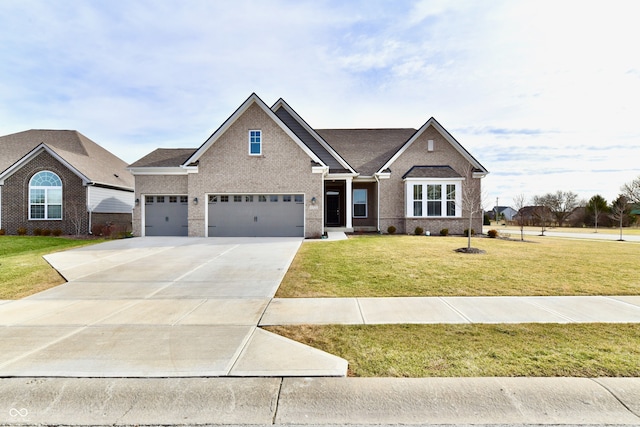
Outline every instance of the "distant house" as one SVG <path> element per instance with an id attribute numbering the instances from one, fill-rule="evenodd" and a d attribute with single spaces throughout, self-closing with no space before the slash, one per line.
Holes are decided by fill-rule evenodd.
<path id="1" fill-rule="evenodd" d="M 541 206 L 528 206 L 524 207 L 513 216 L 513 220 L 519 224 L 520 224 L 522 220 L 522 225 L 529 226 L 535 226 L 550 225 L 553 220 L 552 212 L 548 207 L 540 205 Z"/>
<path id="2" fill-rule="evenodd" d="M 512 208 L 507 206 L 494 206 L 491 210 L 487 212 L 489 218 L 495 220 L 497 211 L 498 219 L 502 220 L 503 219 L 507 221 L 512 221 L 514 217 L 518 212 Z"/>
<path id="3" fill-rule="evenodd" d="M 0 227 L 8 234 L 16 234 L 19 228 L 25 228 L 30 235 L 36 229 L 60 230 L 65 234 L 89 234 L 93 225 L 116 224 L 130 229 L 132 211 L 134 203 L 134 178 L 126 168 L 126 163 L 85 136 L 75 130 L 30 130 L 0 137 Z"/>
<path id="4" fill-rule="evenodd" d="M 468 225 L 469 212 L 462 207 L 465 192 L 475 194 L 473 201 L 480 205 L 481 180 L 488 172 L 460 143 L 432 117 L 418 129 L 314 129 L 281 98 L 270 108 L 256 94 L 252 94 L 201 146 L 188 149 L 157 149 L 128 167 L 135 177 L 136 206 L 134 210 L 134 233 L 141 236 L 162 235 L 216 236 L 285 236 L 318 237 L 330 230 L 386 232 L 391 225 L 400 233 L 413 233 L 417 226 L 434 234 L 447 227 L 452 234 L 461 234 Z M 473 224 L 476 230 L 482 229 L 482 216 L 476 213 Z"/>

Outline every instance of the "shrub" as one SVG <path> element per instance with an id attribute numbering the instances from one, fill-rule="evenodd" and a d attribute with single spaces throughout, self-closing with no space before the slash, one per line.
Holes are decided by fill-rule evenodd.
<path id="1" fill-rule="evenodd" d="M 0 229 L 0 236 L 5 235 L 6 233 L 4 229 Z"/>
<path id="2" fill-rule="evenodd" d="M 49 229 L 43 229 L 42 232 L 42 236 L 50 236 L 51 234 L 51 230 Z"/>
<path id="3" fill-rule="evenodd" d="M 34 236 L 41 236 L 42 234 L 42 229 L 40 228 L 34 228 L 32 233 L 33 233 Z"/>
<path id="4" fill-rule="evenodd" d="M 488 214 L 485 214 L 483 220 L 483 225 L 491 225 L 490 219 Z"/>
<path id="5" fill-rule="evenodd" d="M 20 227 L 17 229 L 17 233 L 19 236 L 23 236 L 27 234 L 27 229 L 24 227 Z"/>
<path id="6" fill-rule="evenodd" d="M 440 235 L 443 236 L 448 236 L 449 232 L 449 229 L 448 228 L 444 228 L 440 230 Z"/>
<path id="7" fill-rule="evenodd" d="M 489 238 L 496 238 L 498 235 L 498 231 L 494 229 L 492 229 L 488 231 L 487 234 Z"/>
<path id="8" fill-rule="evenodd" d="M 389 234 L 395 234 L 396 230 L 396 227 L 392 225 L 387 228 L 388 235 Z"/>
<path id="9" fill-rule="evenodd" d="M 61 236 L 63 232 L 60 228 L 52 230 L 51 234 L 56 237 L 57 237 Z"/>
<path id="10" fill-rule="evenodd" d="M 419 227 L 416 227 L 414 231 L 415 235 L 422 235 L 424 234 L 424 230 L 423 228 L 418 226 Z"/>
<path id="11" fill-rule="evenodd" d="M 469 230 L 468 228 L 464 230 L 463 235 L 468 237 L 469 235 Z M 471 232 L 471 236 L 474 236 L 476 233 L 474 229 L 472 227 Z"/>

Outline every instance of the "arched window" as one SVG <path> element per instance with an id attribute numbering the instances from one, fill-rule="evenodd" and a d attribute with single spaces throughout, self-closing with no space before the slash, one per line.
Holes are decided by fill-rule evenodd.
<path id="1" fill-rule="evenodd" d="M 58 220 L 62 219 L 62 181 L 55 173 L 48 171 L 42 171 L 35 174 L 31 179 L 29 187 L 29 219 L 39 219 Z"/>

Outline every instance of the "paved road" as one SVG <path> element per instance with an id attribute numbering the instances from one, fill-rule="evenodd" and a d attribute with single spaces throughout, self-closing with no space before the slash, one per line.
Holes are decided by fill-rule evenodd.
<path id="1" fill-rule="evenodd" d="M 589 233 L 579 233 L 556 231 L 553 229 L 547 229 L 544 234 L 549 237 L 557 237 L 577 239 L 602 240 L 611 241 L 618 241 L 620 237 L 619 233 L 612 234 L 608 233 L 597 233 L 593 232 Z M 491 227 L 485 226 L 484 229 L 485 234 L 490 229 L 495 229 L 501 232 L 510 234 L 512 238 L 520 238 L 520 230 L 511 228 L 505 229 L 498 227 Z M 623 235 L 622 237 L 623 241 L 632 242 L 640 242 L 640 235 L 634 235 L 626 234 L 623 228 Z M 541 236 L 541 230 L 525 230 L 523 234 L 533 236 Z"/>

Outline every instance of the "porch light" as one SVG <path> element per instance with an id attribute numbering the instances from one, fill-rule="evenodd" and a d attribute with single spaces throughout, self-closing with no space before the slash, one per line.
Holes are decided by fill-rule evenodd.
<path id="1" fill-rule="evenodd" d="M 317 200 L 316 197 L 312 197 L 311 202 L 312 205 L 316 205 Z"/>
<path id="2" fill-rule="evenodd" d="M 198 199 L 196 196 L 193 200 L 194 205 L 197 205 L 198 203 Z"/>
<path id="3" fill-rule="evenodd" d="M 141 199 L 137 198 L 135 200 L 135 204 L 137 207 L 140 203 L 140 200 Z"/>

